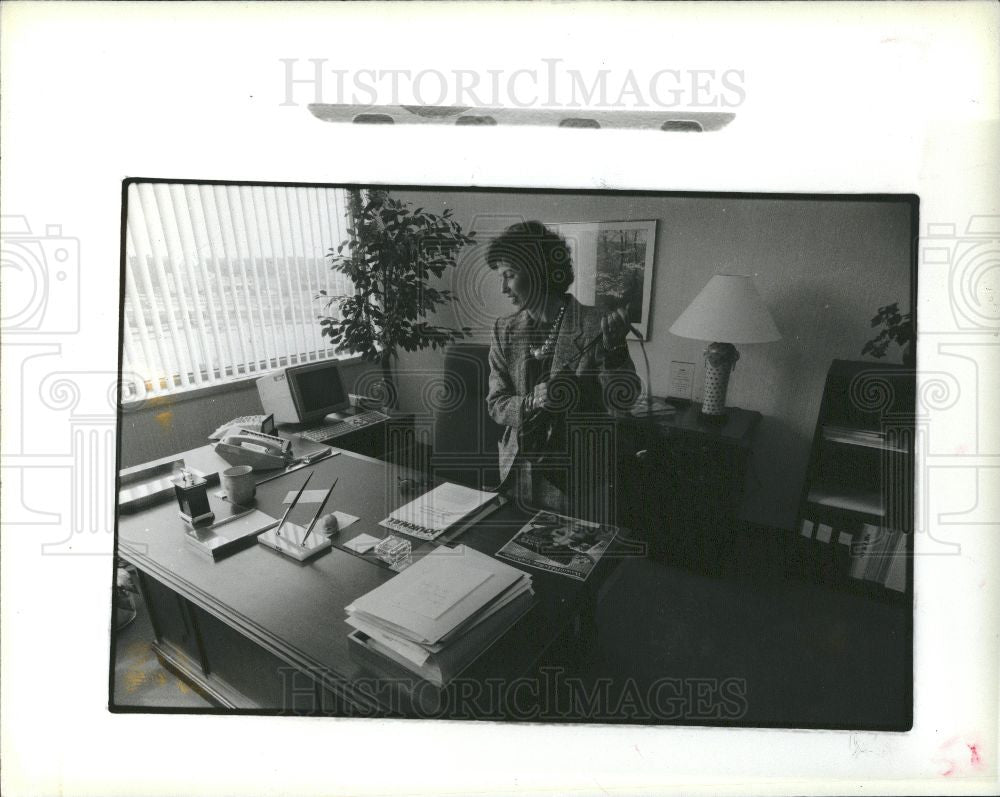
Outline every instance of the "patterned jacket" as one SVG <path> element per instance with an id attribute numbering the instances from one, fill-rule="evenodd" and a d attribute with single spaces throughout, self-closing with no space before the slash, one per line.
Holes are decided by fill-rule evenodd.
<path id="1" fill-rule="evenodd" d="M 530 320 L 525 310 L 496 320 L 491 341 L 489 390 L 486 401 L 488 411 L 493 420 L 506 427 L 499 443 L 499 465 L 501 478 L 506 479 L 518 458 L 518 432 L 528 415 L 527 400 L 534 386 L 528 384 L 527 363 L 531 357 L 528 331 Z M 576 377 L 567 384 L 573 408 L 571 417 L 584 424 L 588 417 L 594 419 L 627 413 L 638 395 L 640 384 L 628 352 L 613 365 L 606 363 L 603 345 L 599 344 L 584 355 L 574 369 Z M 601 331 L 602 312 L 594 307 L 582 305 L 573 296 L 567 296 L 567 305 L 557 338 L 552 364 L 553 375 L 571 363 Z M 539 501 L 548 508 L 566 512 L 565 496 L 556 495 L 550 494 Z M 530 465 L 522 461 L 523 483 L 531 481 Z M 582 462 L 571 452 L 566 452 L 568 462 Z M 539 484 L 532 487 L 537 499 Z M 611 467 L 612 463 L 604 462 L 605 467 Z"/>

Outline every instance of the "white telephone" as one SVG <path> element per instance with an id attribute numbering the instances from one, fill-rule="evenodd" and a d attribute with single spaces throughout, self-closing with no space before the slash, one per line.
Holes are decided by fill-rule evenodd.
<path id="1" fill-rule="evenodd" d="M 269 415 L 250 415 L 237 417 L 221 425 L 209 436 L 209 440 L 220 440 L 237 429 L 243 429 L 251 431 L 274 435 L 276 430 L 273 413 Z"/>
<path id="2" fill-rule="evenodd" d="M 215 447 L 216 452 L 229 463 L 235 465 L 250 465 L 255 471 L 287 467 L 292 458 L 292 441 L 275 436 L 243 429 L 237 429 L 226 435 Z"/>

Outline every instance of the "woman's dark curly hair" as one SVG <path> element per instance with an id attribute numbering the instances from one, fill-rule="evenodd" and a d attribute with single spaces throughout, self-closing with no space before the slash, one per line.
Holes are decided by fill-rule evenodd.
<path id="1" fill-rule="evenodd" d="M 537 221 L 528 221 L 511 225 L 490 243 L 486 258 L 487 265 L 494 270 L 502 265 L 527 273 L 531 284 L 550 295 L 563 295 L 573 282 L 574 275 L 569 248 L 565 240 L 558 234 Z"/>

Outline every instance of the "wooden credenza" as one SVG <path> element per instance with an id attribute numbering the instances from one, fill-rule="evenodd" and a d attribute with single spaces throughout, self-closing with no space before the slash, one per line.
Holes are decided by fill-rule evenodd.
<path id="1" fill-rule="evenodd" d="M 706 422 L 700 416 L 701 404 L 693 403 L 678 408 L 675 415 L 651 419 L 629 418 L 620 421 L 618 442 L 620 469 L 617 488 L 618 523 L 630 528 L 647 542 L 652 555 L 709 570 L 717 568 L 729 553 L 732 534 L 738 520 L 754 435 L 761 418 L 760 413 L 731 407 L 724 422 Z"/>

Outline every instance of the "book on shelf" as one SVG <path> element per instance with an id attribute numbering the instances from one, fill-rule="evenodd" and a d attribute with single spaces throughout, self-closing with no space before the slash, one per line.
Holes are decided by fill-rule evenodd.
<path id="1" fill-rule="evenodd" d="M 905 591 L 907 548 L 907 537 L 905 532 L 869 523 L 863 523 L 858 541 L 851 549 L 852 559 L 849 576 L 854 579 L 872 582 L 899 591 Z"/>
<path id="2" fill-rule="evenodd" d="M 870 524 L 863 524 L 861 530 L 851 548 L 851 564 L 848 576 L 863 581 L 874 539 L 874 531 L 877 527 Z"/>
<path id="3" fill-rule="evenodd" d="M 360 597 L 346 608 L 347 622 L 354 630 L 349 637 L 352 642 L 386 658 L 441 687 L 462 671 L 502 636 L 533 604 L 533 593 L 530 575 L 465 546 L 439 547 L 381 586 Z"/>
<path id="4" fill-rule="evenodd" d="M 869 579 L 884 586 L 886 581 L 888 571 L 894 559 L 902 533 L 896 530 L 887 530 L 887 533 L 883 534 L 880 543 L 875 564 Z"/>
<path id="5" fill-rule="evenodd" d="M 392 531 L 425 540 L 433 540 L 448 531 L 455 531 L 473 524 L 499 507 L 501 499 L 498 493 L 478 490 L 452 483 L 444 483 L 395 510 L 378 524 Z"/>
<path id="6" fill-rule="evenodd" d="M 906 592 L 908 554 L 907 543 L 907 537 L 906 533 L 900 533 L 893 556 L 884 580 L 884 587 L 899 592 Z"/>

